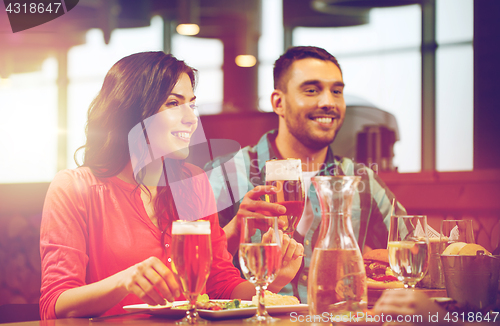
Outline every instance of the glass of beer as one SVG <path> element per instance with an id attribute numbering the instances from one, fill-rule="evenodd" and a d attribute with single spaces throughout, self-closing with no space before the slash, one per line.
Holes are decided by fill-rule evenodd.
<path id="1" fill-rule="evenodd" d="M 282 160 L 271 160 L 266 162 L 266 185 L 272 185 L 277 188 L 276 194 L 265 194 L 266 202 L 277 203 L 286 207 L 286 215 L 278 217 L 286 222 L 283 230 L 291 239 L 304 211 L 305 199 L 305 191 L 302 178 L 302 167 L 300 159 L 286 159 Z"/>
<path id="2" fill-rule="evenodd" d="M 172 256 L 172 269 L 182 287 L 183 294 L 189 303 L 189 307 L 187 311 L 186 316 L 179 324 L 195 324 L 206 323 L 207 321 L 198 317 L 196 310 L 196 304 L 197 298 L 204 287 L 210 272 L 212 258 L 211 237 L 210 239 L 211 230 L 209 221 L 174 221 L 172 224 L 172 246 L 171 250 Z"/>
<path id="3" fill-rule="evenodd" d="M 268 285 L 273 281 L 281 266 L 282 255 L 281 250 L 281 235 L 278 226 L 277 217 L 266 217 L 244 217 L 242 223 L 241 238 L 239 250 L 239 262 L 244 275 L 256 288 L 256 295 L 258 300 L 256 316 L 244 320 L 248 322 L 273 322 L 280 319 L 269 316 L 265 308 L 264 295 Z"/>
<path id="4" fill-rule="evenodd" d="M 396 275 L 398 279 L 404 283 L 405 288 L 414 288 L 417 282 L 421 280 L 425 275 L 427 271 L 430 257 L 429 248 L 429 241 L 427 233 L 427 220 L 426 216 L 418 216 L 391 216 L 388 242 L 389 262 L 391 268 Z"/>

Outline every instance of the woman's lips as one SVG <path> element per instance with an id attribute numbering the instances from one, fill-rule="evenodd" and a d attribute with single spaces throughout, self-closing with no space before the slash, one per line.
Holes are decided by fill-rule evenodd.
<path id="1" fill-rule="evenodd" d="M 177 138 L 186 142 L 188 142 L 190 141 L 191 133 L 189 132 L 172 132 L 172 136 L 173 135 Z"/>

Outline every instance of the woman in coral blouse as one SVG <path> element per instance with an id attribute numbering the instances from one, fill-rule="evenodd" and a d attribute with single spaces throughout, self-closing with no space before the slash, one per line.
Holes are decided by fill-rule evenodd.
<path id="1" fill-rule="evenodd" d="M 194 110 L 195 70 L 173 56 L 158 52 L 145 52 L 131 55 L 120 60 L 107 73 L 102 88 L 89 108 L 83 162 L 79 168 L 59 172 L 51 184 L 45 200 L 41 228 L 42 279 L 40 309 L 42 319 L 107 315 L 125 312 L 122 306 L 146 302 L 151 305 L 182 299 L 181 289 L 171 269 L 170 260 L 171 222 L 180 219 L 204 219 L 210 221 L 213 257 L 211 270 L 205 290 L 211 298 L 233 298 L 250 299 L 255 293 L 255 286 L 241 278 L 239 271 L 232 264 L 232 258 L 227 249 L 226 237 L 218 222 L 216 206 L 208 179 L 202 170 L 183 161 L 188 156 L 190 139 L 198 124 L 198 118 Z M 282 245 L 284 266 L 268 290 L 277 292 L 293 278 L 301 263 L 303 247 L 284 235 Z"/>

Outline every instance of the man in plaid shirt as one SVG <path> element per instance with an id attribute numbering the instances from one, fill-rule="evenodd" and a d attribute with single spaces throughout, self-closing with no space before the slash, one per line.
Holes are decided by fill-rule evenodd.
<path id="1" fill-rule="evenodd" d="M 293 282 L 282 290 L 282 294 L 292 294 L 298 296 L 302 303 L 307 303 L 307 283 L 308 271 L 321 220 L 321 210 L 315 190 L 310 181 L 311 177 L 317 175 L 359 175 L 363 180 L 353 199 L 352 210 L 352 226 L 360 248 L 364 251 L 377 248 L 386 248 L 391 205 L 394 196 L 373 170 L 348 158 L 335 156 L 330 147 L 345 118 L 346 106 L 343 95 L 344 85 L 341 70 L 336 58 L 323 49 L 315 47 L 292 47 L 275 62 L 274 73 L 274 90 L 270 98 L 274 111 L 279 117 L 279 128 L 263 135 L 256 146 L 243 148 L 237 153 L 216 159 L 205 166 L 218 206 L 220 223 L 227 235 L 229 251 L 235 254 L 239 243 L 239 221 L 242 217 L 263 215 L 276 216 L 283 215 L 286 209 L 281 205 L 264 202 L 260 197 L 271 190 L 271 186 L 265 186 L 265 162 L 272 159 L 301 158 L 307 199 L 303 215 L 294 234 L 294 238 L 305 246 L 303 265 Z M 398 214 L 406 214 L 403 207 L 398 202 L 394 210 Z"/>

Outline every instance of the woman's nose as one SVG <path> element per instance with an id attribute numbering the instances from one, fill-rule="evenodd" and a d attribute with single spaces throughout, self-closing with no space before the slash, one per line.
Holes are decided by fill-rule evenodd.
<path id="1" fill-rule="evenodd" d="M 184 124 L 188 124 L 190 125 L 194 124 L 198 122 L 198 117 L 196 114 L 195 109 L 193 109 L 191 105 L 187 104 L 183 106 L 183 116 L 182 121 Z"/>

